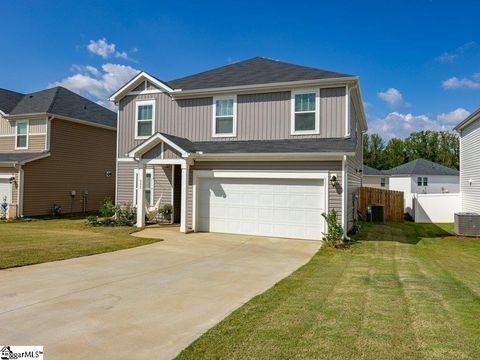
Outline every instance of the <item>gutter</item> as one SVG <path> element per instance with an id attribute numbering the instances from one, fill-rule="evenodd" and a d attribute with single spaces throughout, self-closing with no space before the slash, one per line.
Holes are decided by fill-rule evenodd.
<path id="1" fill-rule="evenodd" d="M 8 115 L 4 116 L 5 119 L 10 120 L 23 119 L 31 117 L 49 117 L 57 119 L 64 120 L 81 124 L 89 126 L 97 127 L 115 131 L 117 130 L 117 128 L 92 122 L 87 121 L 60 115 L 45 112 L 43 113 L 30 113 L 26 114 Z"/>

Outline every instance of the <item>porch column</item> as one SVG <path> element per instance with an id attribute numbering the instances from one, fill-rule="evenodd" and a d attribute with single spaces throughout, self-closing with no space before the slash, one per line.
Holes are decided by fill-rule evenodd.
<path id="1" fill-rule="evenodd" d="M 137 220 L 136 224 L 137 228 L 145 227 L 145 195 L 144 191 L 145 169 L 145 165 L 143 161 L 139 159 L 137 170 L 138 181 L 137 186 Z"/>
<path id="2" fill-rule="evenodd" d="M 187 162 L 181 165 L 182 172 L 181 183 L 181 212 L 180 231 L 186 234 L 187 230 L 187 217 L 188 195 L 189 173 L 189 166 Z"/>

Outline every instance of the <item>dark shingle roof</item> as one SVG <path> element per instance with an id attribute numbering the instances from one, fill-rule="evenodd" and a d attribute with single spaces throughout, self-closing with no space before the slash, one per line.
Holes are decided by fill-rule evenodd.
<path id="1" fill-rule="evenodd" d="M 391 169 L 384 172 L 392 176 L 399 175 L 448 175 L 457 176 L 459 175 L 459 171 L 455 169 L 449 168 L 440 164 L 436 163 L 423 159 L 418 159 Z"/>
<path id="2" fill-rule="evenodd" d="M 380 176 L 382 175 L 386 175 L 385 171 L 376 169 L 368 166 L 367 165 L 363 165 L 363 175 L 367 175 L 366 176 L 370 175 L 374 176 L 376 175 Z"/>
<path id="3" fill-rule="evenodd" d="M 354 152 L 356 148 L 356 141 L 353 139 L 337 138 L 278 140 L 259 140 L 237 141 L 219 141 L 191 142 L 190 140 L 163 133 L 161 134 L 166 137 L 185 150 L 190 153 L 201 152 L 205 154 L 234 153 L 314 153 L 318 152 L 325 153 L 339 153 Z"/>
<path id="4" fill-rule="evenodd" d="M 174 80 L 168 82 L 168 85 L 175 89 L 189 90 L 209 88 L 214 88 L 283 82 L 333 78 L 350 77 L 350 75 L 319 69 L 297 65 L 260 57 L 250 59 L 181 78 Z"/>
<path id="5" fill-rule="evenodd" d="M 63 87 L 55 87 L 25 95 L 9 113 L 11 115 L 18 115 L 40 113 L 50 113 L 56 115 L 68 117 L 111 127 L 116 127 L 116 113 L 109 110 Z"/>
<path id="6" fill-rule="evenodd" d="M 25 95 L 20 93 L 5 89 L 1 88 L 0 89 L 0 111 L 1 111 L 7 114 L 16 106 Z"/>
<path id="7" fill-rule="evenodd" d="M 37 158 L 42 156 L 48 154 L 48 151 L 44 152 L 38 152 L 34 153 L 30 152 L 14 153 L 15 152 L 5 153 L 0 153 L 0 162 L 13 162 L 15 163 Z"/>

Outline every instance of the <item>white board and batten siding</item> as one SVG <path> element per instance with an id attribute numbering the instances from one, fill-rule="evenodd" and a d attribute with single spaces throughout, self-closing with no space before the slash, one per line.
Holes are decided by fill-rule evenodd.
<path id="1" fill-rule="evenodd" d="M 462 130 L 460 141 L 460 190 L 462 198 L 462 211 L 467 212 L 475 212 L 480 214 L 480 160 L 479 156 L 480 152 L 480 120 L 477 120 Z"/>
<path id="2" fill-rule="evenodd" d="M 413 197 L 414 217 L 416 223 L 450 223 L 454 222 L 454 214 L 461 211 L 461 198 L 460 193 L 448 193 L 443 194 L 417 194 Z"/>

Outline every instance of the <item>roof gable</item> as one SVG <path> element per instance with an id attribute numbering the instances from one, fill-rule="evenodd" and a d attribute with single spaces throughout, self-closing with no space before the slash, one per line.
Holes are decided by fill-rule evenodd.
<path id="1" fill-rule="evenodd" d="M 299 81 L 327 79 L 332 78 L 352 77 L 350 75 L 309 67 L 287 63 L 276 60 L 259 57 L 254 58 L 202 72 L 167 82 L 173 89 L 189 90 L 251 85 Z"/>
<path id="2" fill-rule="evenodd" d="M 456 126 L 455 125 L 454 130 L 459 131 L 461 131 L 469 125 L 480 119 L 480 108 L 473 112 L 461 122 Z"/>

